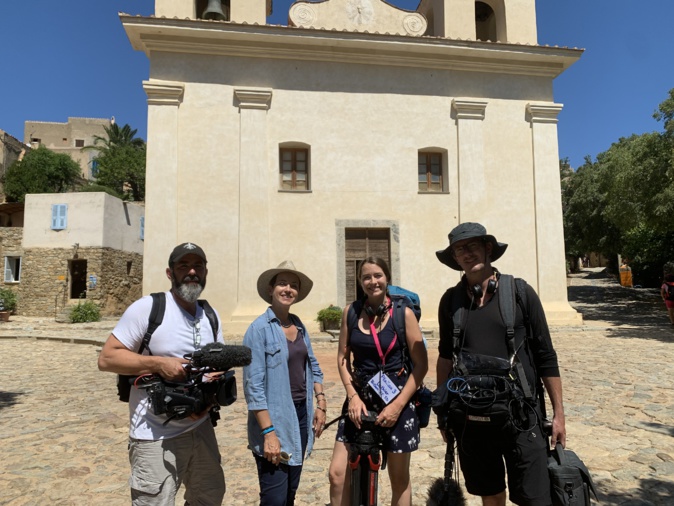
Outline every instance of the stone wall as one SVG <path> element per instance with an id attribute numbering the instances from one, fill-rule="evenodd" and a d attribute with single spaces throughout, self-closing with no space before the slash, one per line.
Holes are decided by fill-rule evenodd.
<path id="1" fill-rule="evenodd" d="M 0 227 L 0 265 L 3 270 L 4 268 L 4 256 L 19 256 L 23 257 L 22 241 L 23 233 L 23 228 L 17 227 Z M 4 283 L 4 271 L 3 274 L 0 278 L 2 288 L 10 289 L 18 295 L 20 286 L 20 283 Z M 25 271 L 22 264 L 22 278 Z"/>
<path id="2" fill-rule="evenodd" d="M 85 299 L 95 301 L 101 308 L 101 313 L 107 316 L 120 315 L 131 302 L 140 297 L 142 290 L 142 255 L 105 248 L 78 248 L 76 252 L 72 249 L 31 248 L 24 251 L 22 279 L 19 288 L 19 298 L 17 314 L 28 316 L 59 316 L 68 305 L 77 304 L 77 299 L 70 299 L 70 277 L 68 267 L 69 259 L 87 260 L 87 273 L 88 287 Z M 92 275 L 96 280 L 95 286 L 90 281 Z"/>

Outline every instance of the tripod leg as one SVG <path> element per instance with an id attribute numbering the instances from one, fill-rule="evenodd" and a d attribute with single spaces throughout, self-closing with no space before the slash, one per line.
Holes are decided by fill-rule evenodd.
<path id="1" fill-rule="evenodd" d="M 350 478 L 350 506 L 363 506 L 364 504 L 361 499 L 361 488 L 362 474 L 360 462 L 361 458 L 360 454 L 353 456 L 351 456 L 349 460 Z"/>
<path id="2" fill-rule="evenodd" d="M 380 456 L 378 450 L 376 453 L 368 455 L 368 465 L 366 471 L 367 487 L 367 506 L 377 506 L 378 496 L 378 472 L 380 468 Z"/>

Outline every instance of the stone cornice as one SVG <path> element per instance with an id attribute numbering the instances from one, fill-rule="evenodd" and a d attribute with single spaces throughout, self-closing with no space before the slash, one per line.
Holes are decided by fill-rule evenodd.
<path id="1" fill-rule="evenodd" d="M 234 90 L 234 95 L 239 100 L 239 109 L 262 109 L 267 110 L 269 107 L 272 95 L 272 89 L 239 88 Z"/>
<path id="2" fill-rule="evenodd" d="M 199 20 L 135 17 L 121 14 L 121 20 L 134 49 L 144 51 L 149 57 L 153 51 L 162 52 L 218 55 L 251 58 L 267 58 L 365 64 L 527 75 L 553 78 L 562 73 L 580 57 L 583 50 L 553 47 L 455 40 L 432 37 L 412 37 L 397 35 L 334 31 L 265 25 L 251 25 L 226 22 L 206 22 Z"/>
<path id="3" fill-rule="evenodd" d="M 487 103 L 486 101 L 479 101 L 459 98 L 452 100 L 452 105 L 456 112 L 456 119 L 471 119 L 484 120 Z"/>
<path id="4" fill-rule="evenodd" d="M 531 123 L 558 123 L 558 115 L 561 111 L 564 105 L 549 103 L 544 104 L 528 103 L 527 108 L 528 118 Z"/>
<path id="5" fill-rule="evenodd" d="M 143 81 L 143 87 L 148 97 L 147 101 L 148 105 L 169 105 L 178 106 L 182 101 L 184 90 L 184 84 L 179 82 L 162 81 L 154 80 Z"/>

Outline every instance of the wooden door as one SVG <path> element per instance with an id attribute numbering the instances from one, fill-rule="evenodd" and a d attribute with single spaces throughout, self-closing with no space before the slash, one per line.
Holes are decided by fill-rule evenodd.
<path id="1" fill-rule="evenodd" d="M 345 255 L 346 267 L 345 271 L 346 295 L 346 300 L 347 304 L 363 296 L 361 287 L 356 278 L 358 266 L 364 259 L 370 256 L 375 256 L 384 259 L 390 267 L 390 229 L 386 228 L 347 228 L 345 231 Z"/>

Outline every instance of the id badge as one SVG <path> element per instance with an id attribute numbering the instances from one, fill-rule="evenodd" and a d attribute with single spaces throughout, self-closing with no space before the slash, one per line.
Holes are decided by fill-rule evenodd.
<path id="1" fill-rule="evenodd" d="M 379 371 L 378 373 L 371 378 L 368 384 L 387 405 L 401 392 L 388 376 Z"/>

